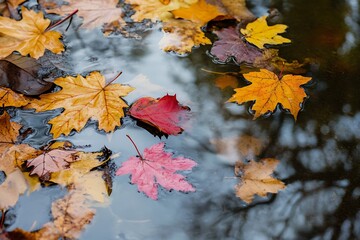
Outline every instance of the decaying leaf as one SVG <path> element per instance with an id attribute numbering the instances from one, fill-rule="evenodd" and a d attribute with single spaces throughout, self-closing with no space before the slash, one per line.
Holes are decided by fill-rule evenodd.
<path id="1" fill-rule="evenodd" d="M 278 104 L 280 103 L 284 109 L 288 109 L 295 119 L 296 121 L 299 110 L 300 111 L 302 102 L 307 95 L 301 85 L 305 84 L 311 80 L 311 77 L 305 77 L 297 75 L 288 74 L 279 79 L 279 78 L 276 74 L 265 69 L 260 69 L 260 72 L 251 72 L 243 75 L 245 79 L 252 83 L 250 85 L 235 89 L 235 94 L 227 102 L 236 102 L 239 104 L 250 101 L 256 101 L 252 108 L 255 112 L 254 119 L 269 112 L 273 112 Z"/>
<path id="2" fill-rule="evenodd" d="M 248 24 L 245 29 L 240 30 L 244 36 L 246 40 L 261 49 L 263 49 L 265 44 L 277 45 L 278 44 L 289 43 L 292 41 L 277 34 L 285 32 L 287 26 L 283 24 L 277 24 L 272 26 L 268 26 L 266 20 L 266 16 L 262 16 L 253 22 Z"/>
<path id="3" fill-rule="evenodd" d="M 172 154 L 164 151 L 165 143 L 158 143 L 144 150 L 143 156 L 136 157 L 132 157 L 125 161 L 120 168 L 116 171 L 116 175 L 120 175 L 131 174 L 131 184 L 137 184 L 138 190 L 145 193 L 149 197 L 155 200 L 158 198 L 158 184 L 169 190 L 173 189 L 177 191 L 190 192 L 194 192 L 195 188 L 184 179 L 186 178 L 182 175 L 175 172 L 178 171 L 191 170 L 196 164 L 195 162 L 189 159 L 182 157 L 173 158 Z"/>
<path id="4" fill-rule="evenodd" d="M 50 151 L 45 151 L 40 155 L 32 159 L 27 159 L 27 167 L 33 167 L 29 175 L 37 174 L 41 178 L 48 178 L 50 173 L 57 172 L 62 170 L 68 168 L 70 163 L 76 161 L 74 154 L 78 151 L 72 150 L 54 149 Z"/>
<path id="5" fill-rule="evenodd" d="M 186 19 L 199 24 L 201 26 L 205 25 L 207 23 L 217 17 L 225 14 L 218 6 L 207 3 L 206 0 L 198 0 L 197 2 L 187 7 L 180 8 L 172 11 L 173 14 L 175 18 L 179 18 Z"/>
<path id="6" fill-rule="evenodd" d="M 201 26 L 197 23 L 192 22 L 187 20 L 173 20 L 166 21 L 163 25 L 164 37 L 160 40 L 159 44 L 161 49 L 165 51 L 171 51 L 175 52 L 179 54 L 185 54 L 191 52 L 193 47 L 197 47 L 201 45 L 211 44 L 211 41 L 205 35 L 200 28 Z"/>
<path id="7" fill-rule="evenodd" d="M 253 14 L 250 12 L 246 6 L 246 1 L 244 0 L 220 0 L 221 3 L 226 10 L 229 15 L 230 15 L 239 21 L 239 22 L 244 21 L 252 20 L 255 18 Z"/>
<path id="8" fill-rule="evenodd" d="M 183 130 L 181 126 L 188 120 L 189 116 L 189 108 L 184 106 L 180 105 L 175 96 L 167 95 L 159 99 L 155 99 L 150 97 L 144 97 L 139 99 L 133 104 L 129 110 L 129 114 L 133 117 L 138 119 L 158 129 L 162 132 L 171 135 L 176 135 L 182 132 Z"/>
<path id="9" fill-rule="evenodd" d="M 42 80 L 37 77 L 37 72 L 40 66 L 35 59 L 29 57 L 25 57 L 17 54 L 12 54 L 0 61 L 0 86 L 10 88 L 15 91 L 20 92 L 27 95 L 38 95 L 50 89 L 54 85 L 50 82 L 47 82 Z"/>
<path id="10" fill-rule="evenodd" d="M 236 185 L 235 190 L 237 196 L 247 203 L 251 203 L 253 200 L 255 194 L 256 194 L 262 197 L 266 197 L 267 193 L 276 193 L 280 190 L 285 188 L 285 184 L 279 180 L 270 176 L 273 172 L 279 162 L 278 160 L 269 158 L 267 159 L 263 159 L 258 162 L 251 161 L 247 165 L 241 162 L 237 162 L 235 168 L 235 176 L 241 174 L 241 178 L 240 183 Z"/>
<path id="11" fill-rule="evenodd" d="M 76 14 L 83 18 L 83 22 L 82 27 L 90 29 L 100 27 L 106 23 L 111 23 L 115 21 L 119 21 L 122 25 L 125 21 L 121 18 L 122 12 L 121 8 L 117 8 L 118 0 L 88 0 L 84 1 L 78 0 L 65 0 L 70 4 L 66 5 L 63 5 L 59 8 L 50 9 L 46 11 L 50 13 L 55 13 L 61 15 L 65 15 L 70 14 L 76 9 L 80 10 Z"/>
<path id="12" fill-rule="evenodd" d="M 261 50 L 245 42 L 241 39 L 239 34 L 234 27 L 224 28 L 218 31 L 213 32 L 218 36 L 219 40 L 215 41 L 211 49 L 210 53 L 218 59 L 215 60 L 222 62 L 228 62 L 233 57 L 235 62 L 239 64 L 243 63 L 247 63 L 251 64 L 257 59 L 261 59 L 263 55 Z"/>
<path id="13" fill-rule="evenodd" d="M 4 107 L 20 107 L 24 106 L 28 104 L 30 100 L 22 94 L 14 92 L 9 88 L 0 87 L 0 105 Z"/>
<path id="14" fill-rule="evenodd" d="M 120 120 L 124 115 L 123 108 L 129 106 L 120 98 L 125 96 L 134 89 L 132 87 L 119 84 L 112 84 L 106 85 L 104 76 L 97 72 L 93 72 L 85 78 L 80 75 L 76 77 L 68 76 L 64 78 L 59 78 L 54 81 L 55 84 L 61 86 L 63 90 L 53 93 L 45 94 L 40 96 L 40 100 L 33 100 L 26 108 L 34 108 L 38 111 L 42 111 L 51 110 L 59 108 L 65 108 L 65 110 L 58 116 L 50 120 L 49 123 L 52 124 L 51 132 L 55 139 L 62 134 L 67 135 L 73 130 L 80 131 L 90 119 L 96 119 L 99 123 L 99 129 L 108 132 L 113 131 L 115 127 L 120 126 Z"/>
<path id="15" fill-rule="evenodd" d="M 11 173 L 7 176 L 5 180 L 0 186 L 0 209 L 2 210 L 6 209 L 15 205 L 18 200 L 19 196 L 25 192 L 27 188 L 27 184 L 25 179 L 22 173 L 19 169 L 17 169 Z"/>
<path id="16" fill-rule="evenodd" d="M 173 18 L 171 11 L 178 9 L 182 7 L 188 7 L 192 4 L 197 2 L 199 0 L 173 0 L 169 1 L 151 0 L 144 1 L 142 0 L 125 0 L 126 3 L 131 4 L 136 13 L 131 17 L 135 21 L 142 21 L 145 19 L 149 19 L 154 22 L 159 20 L 164 21 Z"/>
<path id="17" fill-rule="evenodd" d="M 60 40 L 61 34 L 55 31 L 48 31 L 47 28 L 50 24 L 50 19 L 45 19 L 42 12 L 37 13 L 31 10 L 28 10 L 22 6 L 22 15 L 23 19 L 19 21 L 4 17 L 0 17 L 0 59 L 4 58 L 17 50 L 21 55 L 25 56 L 29 54 L 32 57 L 37 59 L 43 55 L 46 48 L 54 53 L 60 53 L 64 50 L 64 46 Z"/>

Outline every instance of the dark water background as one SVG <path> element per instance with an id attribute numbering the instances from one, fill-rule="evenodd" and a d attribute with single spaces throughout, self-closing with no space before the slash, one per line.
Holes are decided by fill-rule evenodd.
<path id="1" fill-rule="evenodd" d="M 113 161 L 118 165 L 136 153 L 125 135 L 130 134 L 139 147 L 143 149 L 164 140 L 168 149 L 195 160 L 199 165 L 188 175 L 188 180 L 197 188 L 197 192 L 188 194 L 160 190 L 159 201 L 153 201 L 137 191 L 136 186 L 130 185 L 128 176 L 115 177 L 110 201 L 104 206 L 99 206 L 94 219 L 84 232 L 81 239 L 254 239 L 360 239 L 360 89 L 359 0 L 322 0 L 256 1 L 248 1 L 250 10 L 258 16 L 265 15 L 270 8 L 277 8 L 282 15 L 282 22 L 290 27 L 286 35 L 293 43 L 280 48 L 280 56 L 288 60 L 300 60 L 311 57 L 315 62 L 305 75 L 313 77 L 313 83 L 306 89 L 309 97 L 296 123 L 290 114 L 278 111 L 270 117 L 253 120 L 248 111 L 249 103 L 241 106 L 224 102 L 234 93 L 231 89 L 221 90 L 215 86 L 216 75 L 205 72 L 202 68 L 214 71 L 239 71 L 239 65 L 216 65 L 208 55 L 209 46 L 198 48 L 185 58 L 162 52 L 157 45 L 163 34 L 156 29 L 145 32 L 141 40 L 127 39 L 117 36 L 104 38 L 99 30 L 90 31 L 78 30 L 73 26 L 66 35 L 69 64 L 58 63 L 58 67 L 68 72 L 81 73 L 99 70 L 111 77 L 121 70 L 123 74 L 116 82 L 129 84 L 137 89 L 125 98 L 129 104 L 143 96 L 160 97 L 167 93 L 176 94 L 180 102 L 192 108 L 192 119 L 183 134 L 160 140 L 138 126 L 129 118 L 125 118 L 123 126 L 112 134 L 99 133 L 94 123 L 78 134 L 65 138 L 77 145 L 92 145 L 88 150 L 97 151 L 105 145 L 115 153 L 121 152 L 121 156 Z M 236 139 L 242 135 L 254 136 L 262 141 L 262 150 L 255 158 L 278 158 L 280 162 L 275 175 L 287 184 L 287 188 L 276 195 L 269 194 L 267 198 L 256 198 L 252 204 L 247 205 L 234 195 L 234 186 L 238 180 L 234 178 L 234 161 L 242 159 Z M 55 187 L 22 197 L 16 208 L 16 216 L 11 221 L 11 228 L 19 227 L 34 231 L 50 220 L 50 207 L 53 200 L 62 196 L 62 190 Z M 16 111 L 17 119 L 36 130 L 27 142 L 35 145 L 42 145 L 51 139 L 39 118 L 44 121 L 52 115 L 48 113 L 35 115 L 30 111 Z M 245 81 L 239 76 L 239 86 L 245 86 Z M 224 144 L 213 144 L 220 139 L 227 139 Z"/>

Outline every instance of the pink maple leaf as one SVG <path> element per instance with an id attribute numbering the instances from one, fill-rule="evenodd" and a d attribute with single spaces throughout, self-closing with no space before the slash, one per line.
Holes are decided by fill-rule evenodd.
<path id="1" fill-rule="evenodd" d="M 176 173 L 179 170 L 190 170 L 197 165 L 195 161 L 182 157 L 172 158 L 173 153 L 165 152 L 164 149 L 165 143 L 158 143 L 144 150 L 143 156 L 135 157 L 131 157 L 126 161 L 122 165 L 117 171 L 115 175 L 120 175 L 131 174 L 131 184 L 137 184 L 138 190 L 145 193 L 149 197 L 155 200 L 158 198 L 158 184 L 169 190 L 174 190 L 186 192 L 194 192 L 195 188 L 189 183 L 188 183 L 183 175 Z"/>

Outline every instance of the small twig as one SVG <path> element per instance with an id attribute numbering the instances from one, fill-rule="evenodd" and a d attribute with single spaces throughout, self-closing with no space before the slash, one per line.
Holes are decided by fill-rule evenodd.
<path id="1" fill-rule="evenodd" d="M 61 24 L 70 18 L 72 18 L 74 14 L 75 15 L 78 11 L 78 9 L 75 10 L 66 17 L 63 19 L 47 27 L 48 28 L 44 31 L 48 31 L 52 29 Z"/>
<path id="2" fill-rule="evenodd" d="M 285 65 L 285 62 L 283 62 L 282 68 L 278 76 L 279 80 L 281 80 L 284 69 Z"/>
<path id="3" fill-rule="evenodd" d="M 4 226 L 6 212 L 3 208 L 1 211 L 2 216 L 1 214 L 0 225 L 0 230 L 2 230 Z"/>
<path id="4" fill-rule="evenodd" d="M 233 75 L 237 75 L 240 73 L 234 72 L 218 72 L 209 70 L 202 68 L 200 69 L 203 71 L 209 73 L 221 75 L 231 75 L 229 74 Z"/>
<path id="5" fill-rule="evenodd" d="M 106 84 L 104 88 L 106 87 L 116 80 L 122 73 L 122 71 L 120 71 L 113 79 Z"/>
<path id="6" fill-rule="evenodd" d="M 127 134 L 126 136 L 128 137 L 134 146 L 138 154 L 140 159 L 143 160 L 144 160 L 144 159 L 141 154 L 136 145 L 130 136 Z"/>

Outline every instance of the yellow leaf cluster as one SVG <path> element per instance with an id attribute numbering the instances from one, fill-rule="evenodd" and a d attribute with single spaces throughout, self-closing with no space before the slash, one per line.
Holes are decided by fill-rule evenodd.
<path id="1" fill-rule="evenodd" d="M 0 105 L 4 107 L 21 107 L 26 105 L 29 103 L 29 99 L 22 94 L 17 93 L 8 88 L 0 87 Z"/>
<path id="2" fill-rule="evenodd" d="M 119 84 L 112 84 L 106 85 L 104 76 L 97 72 L 93 72 L 85 78 L 80 75 L 76 77 L 68 76 L 64 78 L 59 78 L 54 81 L 55 84 L 63 88 L 58 92 L 40 95 L 40 100 L 33 100 L 26 108 L 35 108 L 37 112 L 62 108 L 66 109 L 60 115 L 48 121 L 52 126 L 51 132 L 57 139 L 61 134 L 68 135 L 74 129 L 79 132 L 91 118 L 98 120 L 99 124 L 99 129 L 108 132 L 113 131 L 116 127 L 121 125 L 120 120 L 124 115 L 123 108 L 129 106 L 120 98 L 125 96 L 134 89 L 132 87 Z"/>
<path id="3" fill-rule="evenodd" d="M 21 55 L 25 56 L 29 54 L 32 57 L 37 59 L 43 55 L 46 49 L 48 49 L 54 53 L 59 53 L 64 50 L 64 46 L 60 40 L 61 34 L 55 31 L 47 31 L 47 28 L 50 24 L 50 20 L 46 19 L 45 20 L 42 12 L 37 13 L 22 7 L 22 20 L 18 21 L 5 17 L 0 17 L 0 59 L 5 57 L 16 51 L 20 52 Z"/>

